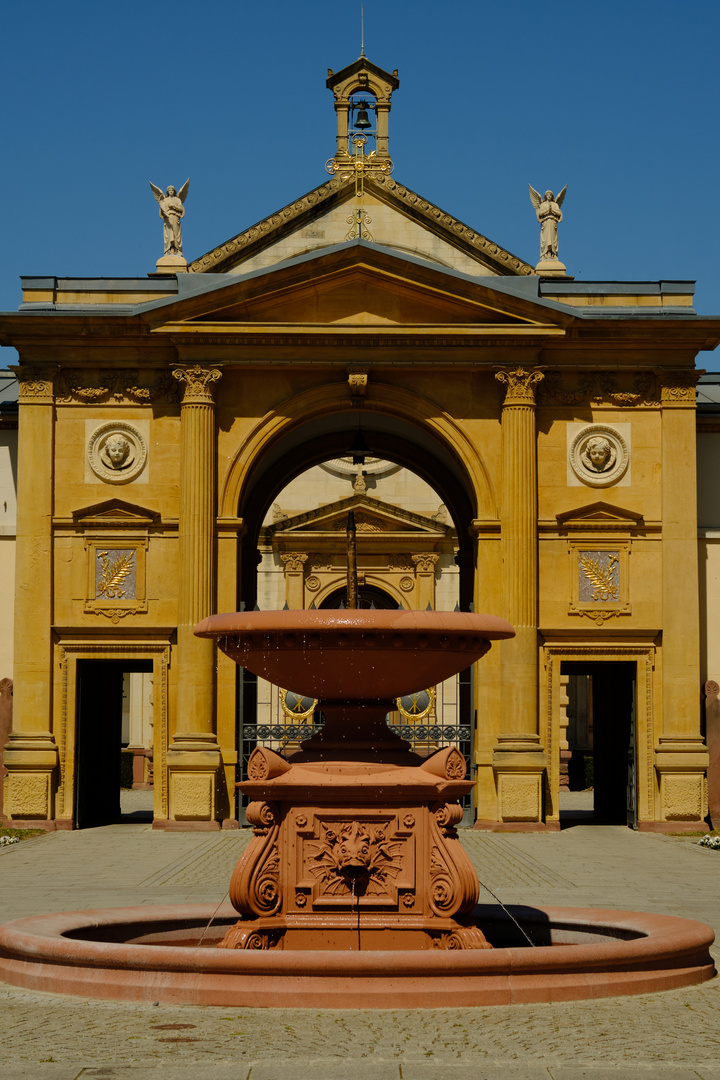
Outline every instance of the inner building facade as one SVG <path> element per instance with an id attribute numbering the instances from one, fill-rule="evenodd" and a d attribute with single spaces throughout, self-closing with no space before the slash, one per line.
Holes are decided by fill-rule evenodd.
<path id="1" fill-rule="evenodd" d="M 418 700 L 398 702 L 388 718 L 431 751 L 449 740 L 461 744 L 477 782 L 465 819 L 480 829 L 559 829 L 559 795 L 574 753 L 592 753 L 604 820 L 671 832 L 705 829 L 708 757 L 701 726 L 695 432 L 696 356 L 720 341 L 720 321 L 696 315 L 689 282 L 580 282 L 546 261 L 534 267 L 392 178 L 388 164 L 388 112 L 398 79 L 363 58 L 327 80 L 337 105 L 338 141 L 329 180 L 185 266 L 131 279 L 24 278 L 20 311 L 0 315 L 0 340 L 18 349 L 19 413 L 13 727 L 5 751 L 5 820 L 62 829 L 95 822 L 100 793 L 112 781 L 123 725 L 119 695 L 132 683 L 143 706 L 141 782 L 153 786 L 155 828 L 218 829 L 244 821 L 236 789 L 250 747 L 260 741 L 289 754 L 318 716 L 314 703 L 248 679 L 192 627 L 210 613 L 249 608 L 336 606 L 342 601 L 346 516 L 356 515 L 361 599 L 376 606 L 473 610 L 501 615 L 517 630 L 452 687 L 418 687 Z M 346 104 L 359 91 L 375 104 L 380 154 L 352 161 Z M 359 432 L 368 450 L 355 463 L 350 449 Z"/>

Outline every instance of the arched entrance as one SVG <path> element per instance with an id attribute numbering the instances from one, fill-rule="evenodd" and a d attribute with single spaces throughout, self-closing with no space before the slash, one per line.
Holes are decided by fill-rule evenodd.
<path id="1" fill-rule="evenodd" d="M 336 554 L 342 546 L 342 579 L 344 575 L 344 504 L 354 503 L 360 527 L 369 531 L 358 533 L 358 556 L 379 541 L 379 527 L 365 519 L 385 512 L 406 517 L 392 524 L 388 549 L 389 579 L 377 562 L 361 576 L 360 599 L 363 607 L 470 608 L 474 597 L 474 545 L 470 525 L 477 516 L 477 500 L 468 477 L 453 451 L 433 434 L 401 419 L 363 411 L 361 421 L 363 437 L 374 460 L 392 464 L 392 469 L 413 473 L 421 486 L 432 492 L 432 501 L 424 512 L 385 502 L 371 475 L 353 484 L 349 474 L 346 500 L 327 495 L 330 504 L 300 515 L 288 509 L 282 495 L 300 475 L 334 460 L 347 460 L 348 447 L 357 432 L 358 413 L 342 413 L 325 417 L 290 430 L 262 455 L 248 474 L 239 509 L 245 532 L 239 544 L 238 601 L 244 608 L 284 606 L 330 608 L 345 604 L 345 589 L 334 565 L 335 585 L 331 581 L 328 538 L 334 527 Z M 322 719 L 312 701 L 301 699 L 289 688 L 272 688 L 242 671 L 238 673 L 238 779 L 243 779 L 248 757 L 258 742 L 289 755 Z M 472 766 L 474 733 L 474 697 L 471 671 L 446 686 L 419 688 L 413 700 L 400 702 L 388 718 L 421 754 L 429 754 L 449 742 L 459 746 Z M 453 593 L 436 596 L 435 583 L 444 533 L 453 533 L 452 557 Z M 276 560 L 270 571 L 285 576 L 286 592 L 268 603 L 267 589 L 257 588 L 273 552 Z M 333 525 L 318 524 L 318 514 L 335 514 Z M 472 799 L 467 799 L 467 824 L 473 820 Z M 309 530 L 314 539 L 305 546 L 303 529 Z"/>

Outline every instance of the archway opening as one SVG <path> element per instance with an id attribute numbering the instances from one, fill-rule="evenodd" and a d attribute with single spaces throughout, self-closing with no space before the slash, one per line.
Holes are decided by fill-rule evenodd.
<path id="1" fill-rule="evenodd" d="M 461 470 L 446 449 L 433 456 L 430 446 L 401 444 L 387 432 L 369 428 L 363 416 L 363 434 L 372 452 L 355 461 L 346 451 L 355 431 L 329 432 L 298 446 L 292 438 L 283 456 L 267 461 L 244 501 L 242 517 L 249 526 L 241 556 L 240 595 L 242 604 L 262 609 L 301 608 L 335 609 L 346 606 L 346 534 L 348 509 L 352 509 L 356 520 L 360 607 L 383 609 L 400 608 L 451 610 L 471 607 L 473 558 L 469 525 L 475 506 L 462 481 Z M 275 687 L 240 670 L 238 723 L 239 779 L 244 779 L 249 756 L 259 743 L 289 757 L 324 719 L 315 702 L 301 697 L 290 687 Z M 436 687 L 420 687 L 388 713 L 388 722 L 424 757 L 449 744 L 456 745 L 470 763 L 474 739 L 474 701 L 471 671 Z M 313 462 L 321 448 L 326 454 L 336 446 L 341 452 Z M 473 819 L 472 796 L 465 807 L 468 825 Z M 458 528 L 455 515 L 459 510 L 465 527 Z M 297 467 L 303 459 L 311 464 L 302 471 Z M 285 483 L 277 482 L 285 468 Z M 425 476 L 415 467 L 420 460 Z"/>

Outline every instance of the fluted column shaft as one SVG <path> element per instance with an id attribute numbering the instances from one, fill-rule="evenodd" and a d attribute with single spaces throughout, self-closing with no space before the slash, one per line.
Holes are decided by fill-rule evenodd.
<path id="1" fill-rule="evenodd" d="M 214 612 L 215 434 L 213 385 L 221 376 L 219 369 L 192 367 L 174 370 L 174 376 L 185 386 L 181 409 L 181 439 L 179 540 L 180 544 L 178 620 L 178 695 L 176 741 L 195 735 L 211 736 L 214 730 L 215 654 L 213 641 L 196 638 L 192 631 L 197 622 Z"/>
<path id="2" fill-rule="evenodd" d="M 543 377 L 542 372 L 519 369 L 514 371 L 499 371 L 495 377 L 508 387 L 502 413 L 502 490 L 503 614 L 516 629 L 516 638 L 502 644 L 503 697 L 502 731 L 504 735 L 537 736 L 538 663 L 537 646 L 537 485 L 535 399 L 534 387 Z"/>

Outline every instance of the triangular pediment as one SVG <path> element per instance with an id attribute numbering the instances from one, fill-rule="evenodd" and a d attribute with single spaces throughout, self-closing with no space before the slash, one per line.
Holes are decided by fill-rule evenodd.
<path id="1" fill-rule="evenodd" d="M 160 516 L 159 512 L 115 498 L 72 511 L 72 516 L 75 523 L 81 526 L 109 526 L 114 527 L 131 525 L 146 526 L 159 520 Z"/>
<path id="2" fill-rule="evenodd" d="M 272 326 L 279 327 L 407 326 L 500 328 L 506 330 L 561 329 L 577 317 L 559 305 L 539 298 L 536 278 L 509 279 L 467 276 L 365 241 L 358 240 L 245 275 L 213 275 L 184 282 L 181 295 L 144 306 L 140 317 L 158 329 L 167 326 L 205 331 Z"/>
<path id="3" fill-rule="evenodd" d="M 559 526 L 568 529 L 631 529 L 642 525 L 644 520 L 642 515 L 606 502 L 599 501 L 568 511 L 559 513 L 555 516 Z"/>
<path id="4" fill-rule="evenodd" d="M 367 538 L 391 534 L 415 534 L 435 539 L 443 538 L 452 528 L 444 522 L 412 512 L 363 494 L 356 494 L 306 512 L 286 517 L 266 528 L 265 532 L 268 539 L 282 540 L 301 537 L 305 534 L 325 534 L 331 536 L 346 531 L 349 511 L 353 511 L 357 533 Z"/>
<path id="5" fill-rule="evenodd" d="M 381 171 L 366 171 L 362 204 L 357 202 L 354 170 L 349 166 L 347 172 L 340 171 L 323 184 L 193 261 L 189 267 L 190 273 L 245 273 L 346 241 L 353 235 L 355 211 L 360 205 L 367 218 L 363 234 L 378 244 L 411 254 L 454 270 L 475 275 L 525 276 L 533 274 L 533 267 L 498 244 Z"/>

